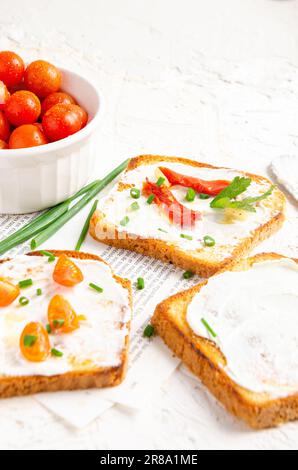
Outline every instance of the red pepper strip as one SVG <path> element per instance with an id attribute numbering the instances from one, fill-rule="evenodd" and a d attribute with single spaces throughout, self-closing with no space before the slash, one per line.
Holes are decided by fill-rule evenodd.
<path id="1" fill-rule="evenodd" d="M 201 212 L 191 210 L 179 203 L 170 190 L 164 185 L 160 186 L 147 180 L 143 185 L 143 193 L 145 196 L 149 196 L 152 194 L 155 196 L 153 202 L 159 205 L 168 216 L 171 222 L 177 224 L 183 228 L 193 228 L 195 222 L 201 218 Z"/>
<path id="2" fill-rule="evenodd" d="M 199 193 L 204 193 L 212 196 L 216 196 L 219 193 L 230 184 L 230 181 L 222 180 L 207 181 L 195 177 L 183 175 L 164 167 L 159 167 L 159 169 L 164 175 L 168 180 L 171 185 L 178 185 L 189 188 L 192 188 Z"/>

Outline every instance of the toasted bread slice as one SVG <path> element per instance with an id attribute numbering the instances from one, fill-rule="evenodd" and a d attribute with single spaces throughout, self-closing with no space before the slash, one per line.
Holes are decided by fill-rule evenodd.
<path id="1" fill-rule="evenodd" d="M 108 344 L 103 347 L 102 366 L 100 355 L 95 356 L 98 361 L 86 358 L 80 348 L 83 343 L 84 338 L 88 340 L 88 333 L 85 326 L 84 335 L 80 339 L 81 343 L 76 345 L 76 335 L 72 339 L 74 350 L 74 354 L 67 356 L 66 370 L 61 372 L 59 364 L 60 357 L 50 359 L 42 363 L 31 363 L 21 356 L 19 349 L 19 333 L 11 329 L 11 337 L 0 337 L 0 341 L 6 341 L 8 346 L 14 348 L 13 356 L 17 362 L 13 363 L 9 358 L 10 354 L 2 343 L 2 360 L 6 353 L 10 364 L 17 367 L 17 374 L 10 374 L 6 363 L 0 359 L 0 398 L 27 395 L 42 392 L 108 387 L 118 385 L 125 378 L 128 356 L 130 321 L 132 305 L 131 283 L 127 280 L 117 276 L 102 266 L 104 279 L 93 279 L 93 283 L 107 282 L 115 282 L 121 286 L 120 290 L 128 305 L 124 306 L 119 301 L 119 306 L 128 312 L 129 318 L 116 320 L 106 318 L 99 328 L 98 347 L 102 344 L 101 329 L 107 328 L 110 332 L 110 338 L 119 333 L 119 340 L 116 360 L 113 355 L 115 364 L 105 365 L 110 348 Z M 36 291 L 42 281 L 42 277 L 38 277 L 38 268 L 29 265 L 26 274 L 33 279 L 33 286 L 20 293 L 30 299 L 30 303 L 25 307 L 21 307 L 16 299 L 11 305 L 18 309 L 17 315 L 10 311 L 10 306 L 1 308 L 1 320 L 6 322 L 5 317 L 7 317 L 7 328 L 15 318 L 26 324 L 31 321 L 41 321 L 36 318 L 33 310 L 36 301 L 38 307 L 38 311 L 43 310 L 43 321 L 47 323 L 47 310 L 49 298 L 58 293 L 66 296 L 77 295 L 76 302 L 80 296 L 81 301 L 76 304 L 81 305 L 89 298 L 89 306 L 94 304 L 97 314 L 102 316 L 105 312 L 105 302 L 110 305 L 114 300 L 103 300 L 102 294 L 96 292 L 85 284 L 91 280 L 86 278 L 82 283 L 85 294 L 75 294 L 75 290 L 80 284 L 74 288 L 65 288 L 56 284 L 51 280 L 52 285 L 46 285 L 48 277 L 44 276 L 45 287 L 42 291 L 46 298 L 43 303 L 42 296 L 36 297 Z M 93 263 L 101 263 L 109 267 L 107 263 L 96 255 L 72 251 L 64 251 L 50 250 L 56 257 L 64 253 L 75 261 L 81 269 L 83 273 L 92 267 L 93 271 L 98 274 L 99 267 Z M 16 283 L 20 274 L 24 275 L 24 268 L 20 268 L 19 273 L 15 273 L 13 267 L 5 268 L 15 261 L 9 259 L 1 261 L 0 270 L 5 271 L 5 277 L 10 278 L 12 282 Z M 43 260 L 48 266 L 45 270 L 54 269 L 55 263 L 49 263 L 44 255 Z M 88 311 L 75 312 L 80 315 L 88 322 Z M 60 336 L 62 341 L 66 334 L 48 336 L 51 342 Z M 39 252 L 33 252 L 27 254 L 31 257 L 42 256 Z M 96 333 L 92 338 L 96 350 L 97 346 Z M 93 324 L 91 318 L 88 326 L 92 331 Z M 74 335 L 83 327 L 80 323 L 80 328 L 69 335 Z M 46 373 L 42 373 L 39 367 L 43 367 Z M 1 369 L 5 365 L 5 374 Z M 22 261 L 26 264 L 25 255 Z M 38 373 L 33 372 L 36 366 Z M 107 310 L 108 314 L 115 311 Z M 31 367 L 33 373 L 29 373 Z M 75 308 L 70 299 L 71 305 Z M 56 361 L 57 366 L 52 362 Z M 53 371 L 49 372 L 48 367 Z M 81 351 L 83 354 L 81 361 Z"/>
<path id="2" fill-rule="evenodd" d="M 271 182 L 263 177 L 239 171 L 216 167 L 183 158 L 143 155 L 132 159 L 125 173 L 107 197 L 100 201 L 98 209 L 94 214 L 90 223 L 90 233 L 95 239 L 112 246 L 127 249 L 171 263 L 204 277 L 208 277 L 219 271 L 235 264 L 255 246 L 280 228 L 284 220 L 285 197 L 276 187 L 270 196 L 256 204 L 256 212 L 238 211 L 233 214 L 223 210 L 210 209 L 210 199 L 204 200 L 197 197 L 192 203 L 185 200 L 186 188 L 174 187 L 173 192 L 177 200 L 185 207 L 201 212 L 202 217 L 196 224 L 195 231 L 189 229 L 185 235 L 184 230 L 170 222 L 155 203 L 148 204 L 146 197 L 142 195 L 136 200 L 130 196 L 131 187 L 141 189 L 147 178 L 154 183 L 160 175 L 159 166 L 166 167 L 180 173 L 206 180 L 224 180 L 232 181 L 235 176 L 245 176 L 251 178 L 251 184 L 241 197 L 258 196 L 270 188 Z M 214 246 L 205 246 L 204 236 L 211 236 L 216 242 Z M 132 210 L 133 207 L 139 210 Z"/>
<path id="3" fill-rule="evenodd" d="M 291 361 L 295 361 L 298 337 L 296 328 L 291 325 L 291 321 L 297 318 L 297 304 L 284 305 L 279 303 L 280 295 L 268 281 L 266 292 L 266 277 L 260 276 L 264 268 L 272 275 L 275 283 L 288 295 L 298 295 L 290 291 L 284 276 L 277 275 L 283 279 L 275 278 L 277 263 L 281 260 L 290 264 L 291 278 L 291 285 L 296 284 L 298 271 L 295 264 L 298 260 L 294 260 L 272 253 L 258 255 L 244 260 L 230 271 L 216 275 L 194 287 L 166 299 L 156 307 L 152 320 L 155 331 L 169 347 L 225 407 L 230 413 L 243 420 L 250 426 L 257 429 L 273 427 L 298 418 L 298 397 L 297 369 Z M 247 295 L 242 298 L 241 288 L 227 289 L 232 283 L 221 285 L 226 274 L 234 280 L 240 275 L 255 274 L 254 269 L 262 269 L 256 278 L 252 277 L 252 285 L 247 283 Z M 262 298 L 260 307 L 253 313 L 254 292 L 252 286 L 257 284 Z M 291 353 L 274 357 L 276 353 L 286 349 L 293 339 Z M 214 280 L 220 288 L 214 293 Z M 272 348 L 268 348 L 268 335 L 270 335 Z M 264 307 L 264 300 L 268 303 L 267 316 Z M 227 337 L 223 338 L 222 331 L 228 331 Z M 203 325 L 211 309 L 209 321 Z M 193 324 L 194 317 L 200 331 Z M 205 311 L 200 311 L 200 305 L 205 306 Z M 235 303 L 228 302 L 231 295 Z M 277 305 L 277 311 L 272 307 L 273 303 Z M 242 313 L 243 302 L 246 303 Z M 290 378 L 286 375 L 288 370 Z M 278 269 L 283 268 L 278 264 Z M 288 380 L 286 386 L 284 380 Z"/>

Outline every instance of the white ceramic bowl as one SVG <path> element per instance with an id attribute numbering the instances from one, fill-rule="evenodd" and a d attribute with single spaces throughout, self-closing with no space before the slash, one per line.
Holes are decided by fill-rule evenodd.
<path id="1" fill-rule="evenodd" d="M 102 113 L 102 100 L 96 88 L 88 80 L 77 74 L 66 69 L 60 68 L 63 76 L 61 89 L 75 97 L 78 103 L 85 108 L 89 116 L 89 122 L 83 129 L 71 136 L 61 140 L 41 146 L 23 149 L 0 150 L 0 213 L 12 214 L 29 213 L 50 207 L 66 199 L 84 186 L 92 173 L 96 156 L 96 150 L 95 146 L 96 140 L 94 135 Z"/>

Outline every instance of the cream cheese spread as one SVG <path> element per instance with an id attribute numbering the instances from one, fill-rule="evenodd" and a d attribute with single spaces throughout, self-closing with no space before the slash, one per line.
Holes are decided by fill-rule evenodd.
<path id="1" fill-rule="evenodd" d="M 123 288 L 113 277 L 111 269 L 101 261 L 74 259 L 84 276 L 83 282 L 71 288 L 61 286 L 54 282 L 52 275 L 55 263 L 49 263 L 46 256 L 18 256 L 0 265 L 0 277 L 5 277 L 16 285 L 21 280 L 32 278 L 33 285 L 25 289 L 21 289 L 21 295 L 27 297 L 30 301 L 28 305 L 21 306 L 17 300 L 7 307 L 0 308 L 0 375 L 11 376 L 44 375 L 48 376 L 85 368 L 115 366 L 121 364 L 121 354 L 125 345 L 125 340 L 128 333 L 126 324 L 130 319 L 130 309 L 127 289 Z M 44 326 L 48 323 L 47 312 L 50 299 L 57 294 L 64 296 L 70 303 L 77 315 L 84 315 L 86 320 L 80 322 L 80 327 L 71 333 L 63 334 L 50 334 L 51 347 L 63 351 L 63 357 L 49 357 L 46 361 L 37 363 L 30 362 L 23 357 L 20 351 L 19 340 L 24 327 L 30 322 L 41 322 Z M 103 288 L 103 292 L 99 293 L 89 287 L 90 282 L 95 283 Z M 38 288 L 42 289 L 42 295 L 38 296 L 35 292 Z"/>
<path id="2" fill-rule="evenodd" d="M 261 225 L 269 221 L 280 209 L 269 206 L 271 197 L 256 204 L 256 212 L 247 212 L 245 220 L 238 220 L 231 224 L 223 223 L 223 211 L 210 208 L 211 199 L 202 200 L 197 196 L 193 202 L 186 202 L 185 197 L 187 189 L 175 185 L 172 191 L 177 200 L 188 208 L 202 213 L 202 218 L 196 222 L 195 227 L 191 229 L 184 229 L 170 222 L 168 218 L 156 204 L 148 205 L 146 197 L 142 196 L 137 200 L 140 209 L 134 211 L 129 208 L 134 201 L 130 195 L 131 184 L 141 190 L 146 178 L 155 183 L 157 179 L 158 166 L 164 166 L 182 174 L 209 180 L 225 180 L 232 181 L 234 177 L 244 175 L 233 170 L 215 169 L 195 167 L 181 163 L 161 162 L 156 164 L 142 165 L 124 174 L 121 180 L 121 185 L 127 185 L 123 191 L 116 185 L 106 197 L 100 200 L 98 208 L 105 216 L 104 222 L 115 226 L 119 233 L 128 233 L 130 238 L 135 237 L 159 239 L 181 248 L 191 250 L 198 250 L 204 247 L 203 238 L 208 235 L 215 239 L 216 244 L 212 249 L 214 253 L 224 251 L 225 255 L 229 254 L 240 241 L 251 235 L 252 231 Z M 247 190 L 240 197 L 258 196 L 270 188 L 270 182 L 256 182 L 252 181 Z M 120 222 L 126 215 L 130 221 L 123 227 Z M 102 238 L 103 234 L 95 228 L 98 238 Z M 192 238 L 192 240 L 180 237 L 182 233 Z M 113 233 L 109 233 L 105 236 L 113 237 Z"/>
<path id="3" fill-rule="evenodd" d="M 194 296 L 188 307 L 186 318 L 189 325 L 195 334 L 215 341 L 227 360 L 224 370 L 235 382 L 251 391 L 267 393 L 275 397 L 287 395 L 298 391 L 298 266 L 292 259 L 280 259 L 255 263 L 251 269 L 238 272 L 227 272 L 211 277 L 199 293 Z M 213 338 L 202 322 L 202 317 L 208 324 L 218 337 Z"/>

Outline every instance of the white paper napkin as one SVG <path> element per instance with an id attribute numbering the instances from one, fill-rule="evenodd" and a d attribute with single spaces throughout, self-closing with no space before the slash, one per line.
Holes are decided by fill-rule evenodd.
<path id="1" fill-rule="evenodd" d="M 103 413 L 114 405 L 114 403 L 110 401 L 101 398 L 101 390 L 95 390 L 90 390 L 65 392 L 43 393 L 35 396 L 35 399 L 46 408 L 57 416 L 63 419 L 68 423 L 77 428 L 82 428 L 86 426 Z"/>
<path id="2" fill-rule="evenodd" d="M 161 388 L 163 384 L 175 370 L 179 364 L 179 360 L 173 356 L 159 338 L 155 338 L 150 343 L 142 356 L 142 360 L 130 365 L 126 378 L 123 383 L 116 387 L 78 391 L 47 393 L 35 395 L 36 400 L 54 414 L 73 426 L 79 429 L 86 426 L 115 404 L 119 404 L 135 411 L 142 409 L 146 402 Z"/>

